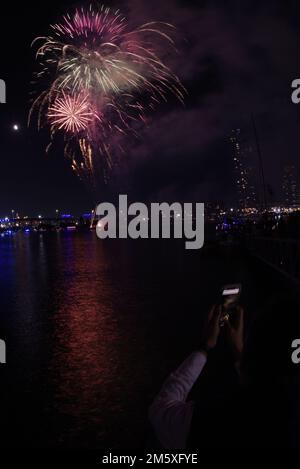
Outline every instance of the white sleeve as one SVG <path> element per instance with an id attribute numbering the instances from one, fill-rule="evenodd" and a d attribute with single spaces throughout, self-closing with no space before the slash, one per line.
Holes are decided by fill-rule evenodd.
<path id="1" fill-rule="evenodd" d="M 199 351 L 192 354 L 183 362 L 179 368 L 168 377 L 159 393 L 150 408 L 149 413 L 150 421 L 161 444 L 167 449 L 184 449 L 190 429 L 194 406 L 192 401 L 186 402 L 189 393 L 195 382 L 201 373 L 206 363 L 207 358 L 205 353 Z"/>

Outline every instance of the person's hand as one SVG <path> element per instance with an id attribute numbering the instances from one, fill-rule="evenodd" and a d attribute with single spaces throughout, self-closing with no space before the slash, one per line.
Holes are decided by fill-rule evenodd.
<path id="1" fill-rule="evenodd" d="M 215 347 L 219 336 L 220 330 L 220 320 L 222 308 L 218 305 L 214 305 L 211 309 L 209 313 L 207 323 L 203 333 L 202 344 L 203 349 L 207 352 Z"/>
<path id="2" fill-rule="evenodd" d="M 243 351 L 244 343 L 244 311 L 242 307 L 238 306 L 234 314 L 230 315 L 229 318 L 225 319 L 224 324 L 225 329 L 228 342 L 231 347 L 234 357 L 235 363 L 238 364 L 240 363 Z"/>

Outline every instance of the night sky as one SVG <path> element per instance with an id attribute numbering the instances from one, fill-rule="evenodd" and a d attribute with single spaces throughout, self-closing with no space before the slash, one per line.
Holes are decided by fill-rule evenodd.
<path id="1" fill-rule="evenodd" d="M 291 83 L 294 78 L 300 78 L 300 6 L 299 1 L 219 1 L 133 0 L 118 2 L 107 0 L 107 6 L 119 7 L 133 25 L 155 20 L 172 22 L 178 29 L 178 54 L 166 58 L 188 90 L 185 107 L 172 99 L 153 114 L 147 128 L 143 130 L 139 140 L 132 140 L 126 147 L 126 154 L 110 184 L 112 192 L 126 191 L 137 200 L 221 200 L 231 203 L 234 199 L 231 153 L 227 137 L 233 127 L 244 128 L 252 144 L 251 113 L 255 116 L 264 162 L 267 182 L 272 189 L 274 199 L 279 196 L 282 167 L 286 163 L 299 161 L 300 106 L 291 103 Z M 27 126 L 27 118 L 30 105 L 30 92 L 35 90 L 31 84 L 33 72 L 36 68 L 34 50 L 30 47 L 33 38 L 48 34 L 49 24 L 55 22 L 75 3 L 53 1 L 37 6 L 36 2 L 29 0 L 21 5 L 11 2 L 1 6 L 2 27 L 0 31 L 1 51 L 0 78 L 5 80 L 7 85 L 7 104 L 0 104 L 0 152 L 1 160 L 0 183 L 0 215 L 5 215 L 13 208 L 21 214 L 54 214 L 56 208 L 77 213 L 88 210 L 95 202 L 90 192 L 74 175 L 59 145 L 46 156 L 47 132 L 38 133 L 36 125 Z M 21 127 L 16 133 L 12 128 L 16 122 Z"/>

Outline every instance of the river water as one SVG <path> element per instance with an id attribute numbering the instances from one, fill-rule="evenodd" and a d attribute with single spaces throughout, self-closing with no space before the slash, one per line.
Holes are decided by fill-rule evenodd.
<path id="1" fill-rule="evenodd" d="M 240 251 L 208 245 L 199 251 L 186 251 L 181 240 L 99 240 L 94 233 L 21 233 L 0 239 L 0 336 L 5 339 L 7 347 L 7 365 L 0 365 L 2 415 L 7 429 L 4 445 L 13 447 L 96 448 L 141 448 L 148 436 L 147 408 L 167 373 L 196 346 L 200 336 L 201 323 L 210 304 L 215 301 L 222 284 L 237 282 L 243 283 L 243 299 L 249 316 L 274 289 L 274 282 L 263 268 Z"/>

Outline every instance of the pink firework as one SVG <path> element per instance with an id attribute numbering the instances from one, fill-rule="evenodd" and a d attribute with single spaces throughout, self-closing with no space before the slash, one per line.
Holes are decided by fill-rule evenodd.
<path id="1" fill-rule="evenodd" d="M 58 130 L 62 129 L 68 132 L 77 133 L 86 130 L 89 124 L 94 118 L 98 118 L 97 114 L 93 112 L 89 103 L 88 96 L 82 96 L 81 94 L 75 95 L 68 95 L 63 91 L 61 96 L 56 98 L 53 104 L 49 107 L 48 116 L 50 124 Z"/>
<path id="2" fill-rule="evenodd" d="M 74 39 L 81 37 L 82 39 L 86 38 L 86 46 L 91 40 L 91 34 L 93 43 L 99 42 L 100 37 L 103 43 L 107 40 L 112 41 L 119 38 L 125 29 L 126 25 L 125 18 L 117 11 L 113 14 L 110 9 L 105 7 L 102 5 L 99 12 L 92 11 L 91 6 L 90 6 L 89 11 L 82 8 L 81 10 L 76 10 L 74 17 L 68 14 L 63 17 L 63 22 L 52 26 L 57 36 L 67 36 Z"/>

